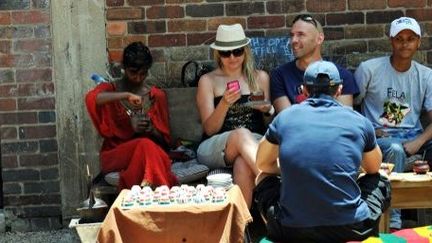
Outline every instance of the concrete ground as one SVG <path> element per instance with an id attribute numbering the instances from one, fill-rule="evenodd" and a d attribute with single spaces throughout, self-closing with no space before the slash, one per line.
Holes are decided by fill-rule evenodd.
<path id="1" fill-rule="evenodd" d="M 15 233 L 8 232 L 4 233 L 0 233 L 0 243 L 79 243 L 80 241 L 78 235 L 74 229 L 63 229 L 61 230 L 52 231 L 30 232 L 13 232 Z"/>

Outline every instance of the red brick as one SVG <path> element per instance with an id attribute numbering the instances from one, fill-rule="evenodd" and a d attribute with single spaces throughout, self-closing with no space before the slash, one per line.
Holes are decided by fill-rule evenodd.
<path id="1" fill-rule="evenodd" d="M 124 46 L 122 47 L 124 47 L 133 42 L 135 42 L 139 41 L 145 44 L 147 43 L 147 39 L 145 35 L 129 35 L 123 38 L 123 40 Z"/>
<path id="2" fill-rule="evenodd" d="M 395 19 L 399 17 L 404 15 L 402 11 L 401 10 L 397 10 L 395 11 L 384 11 L 368 12 L 366 15 L 366 24 L 372 24 L 379 23 L 388 24 Z"/>
<path id="3" fill-rule="evenodd" d="M 29 54 L 19 54 L 13 56 L 13 65 L 17 68 L 28 68 L 32 66 L 34 66 L 35 63 L 34 62 L 33 55 Z"/>
<path id="4" fill-rule="evenodd" d="M 108 37 L 107 40 L 107 45 L 109 49 L 119 49 L 123 48 L 123 38 L 121 37 Z"/>
<path id="5" fill-rule="evenodd" d="M 351 10 L 362 10 L 381 9 L 385 9 L 387 6 L 387 0 L 364 0 L 358 1 L 360 0 L 348 0 L 348 9 Z"/>
<path id="6" fill-rule="evenodd" d="M 165 56 L 165 51 L 162 49 L 156 48 L 152 48 L 151 53 L 153 57 L 154 62 L 165 62 L 167 58 Z"/>
<path id="7" fill-rule="evenodd" d="M 324 28 L 325 38 L 327 40 L 337 40 L 344 39 L 344 29 L 342 28 L 337 27 L 333 28 Z"/>
<path id="8" fill-rule="evenodd" d="M 112 7 L 123 6 L 124 4 L 124 0 L 106 0 L 106 4 L 108 7 Z"/>
<path id="9" fill-rule="evenodd" d="M 34 10 L 32 11 L 22 11 L 12 12 L 12 23 L 15 24 L 39 24 L 44 23 L 48 24 L 50 19 L 50 15 L 49 12 Z"/>
<path id="10" fill-rule="evenodd" d="M 1 54 L 0 52 L 0 67 L 13 67 L 14 61 L 14 56 L 9 54 Z"/>
<path id="11" fill-rule="evenodd" d="M 247 25 L 248 29 L 252 29 L 269 28 L 275 28 L 284 27 L 285 25 L 285 17 L 283 16 L 252 16 L 247 19 Z"/>
<path id="12" fill-rule="evenodd" d="M 16 70 L 16 81 L 19 82 L 43 82 L 52 81 L 52 69 L 50 68 L 44 68 L 38 69 L 40 68 L 37 68 L 33 69 L 20 69 Z"/>
<path id="13" fill-rule="evenodd" d="M 107 23 L 107 32 L 109 36 L 120 36 L 126 34 L 126 26 L 127 28 L 126 22 L 122 21 L 117 21 L 115 22 L 111 21 Z"/>
<path id="14" fill-rule="evenodd" d="M 5 85 L 0 85 L 0 97 L 15 97 L 17 94 L 17 86 L 15 85 L 7 84 Z"/>
<path id="15" fill-rule="evenodd" d="M 375 38 L 381 38 L 385 37 L 384 25 L 363 25 L 357 26 L 353 25 L 355 26 L 349 26 L 345 27 L 345 38 L 348 39 L 356 39 Z"/>
<path id="16" fill-rule="evenodd" d="M 127 30 L 128 28 L 128 34 L 139 34 L 160 33 L 165 33 L 166 31 L 166 24 L 164 20 L 159 20 L 155 21 L 145 21 L 133 22 L 129 22 L 128 25 Z"/>
<path id="17" fill-rule="evenodd" d="M 364 22 L 364 14 L 360 12 L 350 12 L 348 13 L 341 13 L 331 14 L 327 14 L 326 19 L 326 25 L 344 25 L 363 24 Z"/>
<path id="18" fill-rule="evenodd" d="M 35 52 L 37 53 L 33 53 L 32 55 L 34 59 L 34 65 L 31 67 L 41 67 L 39 68 L 48 67 L 52 67 L 52 62 L 51 64 L 52 58 L 51 60 L 52 55 L 51 52 Z"/>
<path id="19" fill-rule="evenodd" d="M 204 0 L 166 0 L 167 5 L 168 4 L 177 3 L 200 3 L 206 1 Z"/>
<path id="20" fill-rule="evenodd" d="M 47 40 L 37 39 L 33 39 L 31 40 L 20 40 L 16 41 L 14 47 L 14 51 L 17 53 L 24 52 L 33 52 L 50 51 L 51 49 L 51 41 Z"/>
<path id="21" fill-rule="evenodd" d="M 346 0 L 306 0 L 306 10 L 309 12 L 327 12 L 338 11 L 342 11 L 346 10 Z"/>
<path id="22" fill-rule="evenodd" d="M 408 9 L 410 10 L 406 10 L 406 15 L 414 18 L 419 21 L 431 21 L 432 19 L 432 9 Z"/>
<path id="23" fill-rule="evenodd" d="M 11 17 L 10 12 L 4 11 L 2 12 L 0 12 L 0 25 L 9 25 L 11 22 Z"/>
<path id="24" fill-rule="evenodd" d="M 15 112 L 11 113 L 0 113 L 0 124 L 4 125 L 5 124 L 10 124 L 8 125 L 17 124 L 33 124 L 38 122 L 37 113 L 38 112 Z"/>
<path id="25" fill-rule="evenodd" d="M 210 33 L 195 33 L 187 34 L 187 45 L 200 45 L 202 44 L 207 45 L 212 43 L 213 41 L 214 43 L 216 33 L 214 32 Z"/>
<path id="26" fill-rule="evenodd" d="M 186 45 L 186 35 L 184 34 L 168 34 L 166 35 L 150 35 L 148 38 L 148 43 L 149 47 L 159 47 L 178 46 L 182 46 Z"/>
<path id="27" fill-rule="evenodd" d="M 16 155 L 11 155 L 13 156 L 2 156 L 1 159 L 1 167 L 6 169 L 13 168 L 17 168 L 18 166 L 18 160 Z"/>
<path id="28" fill-rule="evenodd" d="M 266 1 L 266 8 L 269 14 L 281 14 L 294 13 L 296 14 L 305 10 L 305 1 L 303 0 L 291 0 L 287 1 Z"/>
<path id="29" fill-rule="evenodd" d="M 54 94 L 54 84 L 51 82 L 48 83 L 46 82 L 42 83 L 30 84 L 19 84 L 18 87 L 18 94 L 20 97 L 39 96 L 45 96 L 43 97 L 55 95 Z"/>
<path id="30" fill-rule="evenodd" d="M 57 154 L 53 153 L 49 153 L 51 154 L 39 154 L 23 155 L 19 156 L 19 162 L 20 166 L 26 167 L 29 166 L 43 166 L 54 165 L 58 164 L 58 158 Z"/>
<path id="31" fill-rule="evenodd" d="M 1 139 L 17 139 L 17 131 L 15 127 L 9 127 L 3 126 L 0 128 L 1 134 Z"/>
<path id="32" fill-rule="evenodd" d="M 421 7 L 425 7 L 427 3 L 427 0 L 388 0 L 388 6 L 393 8 L 402 7 L 410 8 Z"/>
<path id="33" fill-rule="evenodd" d="M 3 54 L 10 54 L 11 52 L 11 41 L 9 40 L 0 40 L 0 55 Z"/>
<path id="34" fill-rule="evenodd" d="M 106 18 L 109 20 L 123 20 L 140 19 L 144 18 L 143 14 L 143 10 L 139 8 L 116 8 L 114 9 L 108 9 L 106 14 Z"/>
<path id="35" fill-rule="evenodd" d="M 146 17 L 149 19 L 168 18 L 170 19 L 175 18 L 180 18 L 184 17 L 184 8 L 180 6 L 152 6 L 146 10 Z"/>
<path id="36" fill-rule="evenodd" d="M 18 109 L 22 111 L 25 110 L 50 110 L 55 109 L 55 98 L 53 97 L 33 97 L 29 98 L 22 98 L 18 99 Z"/>
<path id="37" fill-rule="evenodd" d="M 204 20 L 172 20 L 168 21 L 168 32 L 198 32 L 205 31 L 206 29 L 206 21 Z"/>
<path id="38" fill-rule="evenodd" d="M 22 139 L 29 139 L 46 138 L 50 138 L 56 136 L 56 126 L 54 125 L 49 125 L 47 126 L 37 126 L 29 127 L 23 126 L 19 128 L 19 138 Z"/>
<path id="39" fill-rule="evenodd" d="M 422 29 L 422 33 L 426 34 L 424 35 L 432 36 L 432 23 L 424 23 L 424 25 Z"/>
<path id="40" fill-rule="evenodd" d="M 246 26 L 246 19 L 242 17 L 227 17 L 223 18 L 214 18 L 208 19 L 208 30 L 214 30 L 216 31 L 219 25 L 224 24 L 225 24 L 229 25 L 238 23 L 242 25 L 243 27 Z"/>
<path id="41" fill-rule="evenodd" d="M 110 63 L 115 62 L 121 62 L 122 60 L 122 52 L 123 54 L 122 50 L 109 50 L 108 55 L 109 61 Z"/>
<path id="42" fill-rule="evenodd" d="M 145 5 L 143 6 L 154 5 L 163 5 L 165 2 L 165 0 L 127 0 L 128 4 L 132 6 L 138 6 Z"/>
<path id="43" fill-rule="evenodd" d="M 15 111 L 17 108 L 17 103 L 16 99 L 12 98 L 7 98 L 9 99 L 0 99 L 0 111 Z"/>

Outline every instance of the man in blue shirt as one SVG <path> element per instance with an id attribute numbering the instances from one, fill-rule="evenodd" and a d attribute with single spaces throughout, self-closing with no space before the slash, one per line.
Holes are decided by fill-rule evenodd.
<path id="1" fill-rule="evenodd" d="M 370 121 L 357 112 L 340 104 L 336 99 L 341 94 L 342 84 L 337 67 L 332 62 L 318 61 L 309 65 L 304 74 L 304 92 L 308 99 L 301 103 L 284 110 L 273 120 L 259 146 L 257 154 L 257 166 L 261 172 L 257 179 L 257 186 L 255 190 L 255 198 L 260 212 L 266 220 L 268 236 L 271 240 L 286 242 L 343 242 L 351 240 L 363 240 L 371 236 L 377 236 L 380 215 L 388 208 L 390 201 L 390 182 L 378 173 L 382 158 L 381 151 L 377 145 L 373 126 Z M 360 165 L 367 174 L 358 179 Z"/>
<path id="2" fill-rule="evenodd" d="M 290 32 L 292 49 L 296 58 L 295 60 L 282 65 L 273 70 L 271 74 L 270 90 L 272 103 L 277 113 L 293 104 L 299 103 L 306 98 L 301 90 L 304 71 L 310 63 L 317 61 L 322 59 L 321 52 L 321 46 L 324 40 L 324 36 L 323 29 L 320 23 L 310 15 L 303 14 L 298 16 L 293 20 L 293 25 Z M 354 80 L 352 73 L 340 66 L 336 65 L 339 71 L 343 84 L 342 94 L 337 99 L 344 105 L 352 107 L 353 103 L 353 95 L 358 93 L 358 89 Z"/>

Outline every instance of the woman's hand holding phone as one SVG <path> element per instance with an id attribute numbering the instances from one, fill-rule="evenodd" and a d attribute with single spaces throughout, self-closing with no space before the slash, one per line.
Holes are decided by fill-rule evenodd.
<path id="1" fill-rule="evenodd" d="M 240 85 L 238 80 L 234 80 L 229 82 L 228 81 L 226 90 L 224 93 L 223 99 L 226 100 L 224 101 L 230 105 L 231 105 L 241 98 Z"/>

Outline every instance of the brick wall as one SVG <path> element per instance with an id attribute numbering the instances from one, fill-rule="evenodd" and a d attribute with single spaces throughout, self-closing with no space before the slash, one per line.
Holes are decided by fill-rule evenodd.
<path id="1" fill-rule="evenodd" d="M 13 230 L 35 230 L 53 228 L 61 227 L 61 203 L 59 183 L 59 173 L 56 132 L 55 93 L 53 78 L 52 57 L 52 38 L 50 28 L 50 0 L 0 0 L 0 119 L 1 141 L 1 160 L 4 200 L 4 207 L 7 220 L 7 227 Z"/>
<path id="2" fill-rule="evenodd" d="M 280 0 L 254 1 L 246 0 L 240 1 L 202 0 L 106 0 L 107 10 L 106 14 L 107 22 L 106 28 L 109 54 L 111 61 L 119 61 L 121 57 L 121 51 L 130 41 L 141 40 L 150 46 L 157 61 L 151 72 L 154 81 L 159 80 L 159 86 L 179 86 L 181 66 L 189 59 L 207 61 L 212 58 L 208 46 L 214 39 L 217 26 L 222 23 L 240 23 L 245 27 L 248 36 L 274 36 L 287 35 L 293 18 L 299 13 L 310 13 L 320 20 L 324 27 L 326 39 L 323 52 L 325 56 L 352 69 L 356 68 L 360 61 L 375 56 L 390 52 L 390 47 L 387 36 L 389 24 L 395 18 L 405 15 L 414 17 L 421 23 L 424 33 L 422 48 L 416 57 L 420 62 L 432 66 L 431 38 L 432 34 L 432 0 Z"/>
<path id="3" fill-rule="evenodd" d="M 293 18 L 299 13 L 311 13 L 324 24 L 326 34 L 324 55 L 354 69 L 361 60 L 390 52 L 390 47 L 386 35 L 390 20 L 403 15 L 413 16 L 420 21 L 424 34 L 422 46 L 416 58 L 427 65 L 432 66 L 432 0 L 255 0 L 231 1 L 209 0 L 106 0 L 106 33 L 108 53 L 111 61 L 119 61 L 122 49 L 131 41 L 141 40 L 150 46 L 156 61 L 151 71 L 153 81 L 164 87 L 180 86 L 180 69 L 187 60 L 211 61 L 211 53 L 208 46 L 214 39 L 217 26 L 222 23 L 241 23 L 246 29 L 248 36 L 274 36 L 287 35 Z M 53 65 L 53 48 L 51 30 L 50 0 L 0 0 L 0 131 L 1 161 L 5 210 L 8 226 L 13 230 L 34 230 L 60 227 L 62 214 L 61 201 L 67 197 L 60 197 L 59 152 L 57 136 L 56 110 L 55 85 Z"/>

